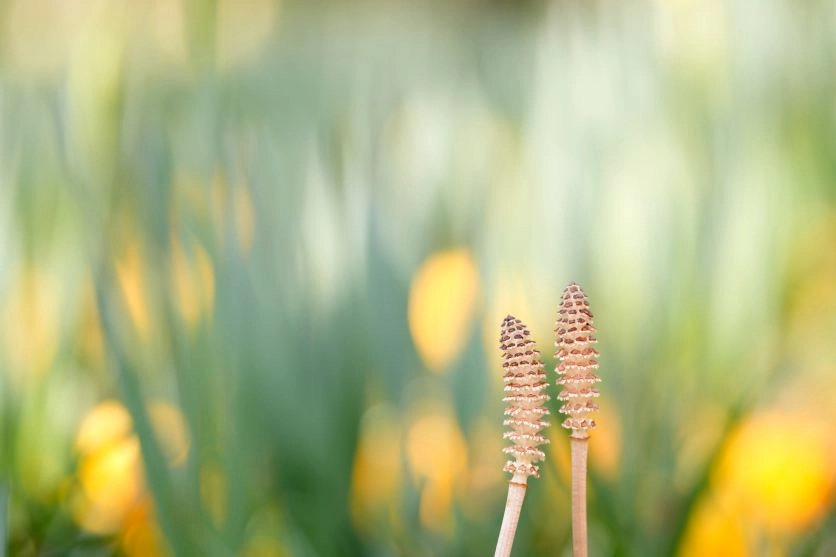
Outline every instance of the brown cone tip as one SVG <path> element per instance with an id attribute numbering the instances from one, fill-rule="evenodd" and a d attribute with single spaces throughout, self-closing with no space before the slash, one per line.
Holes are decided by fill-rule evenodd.
<path id="1" fill-rule="evenodd" d="M 547 384 L 543 365 L 528 330 L 520 320 L 510 315 L 503 320 L 501 328 L 500 347 L 503 352 L 504 388 L 506 395 L 503 401 L 507 403 L 503 425 L 509 427 L 509 431 L 504 434 L 504 438 L 512 441 L 512 445 L 502 450 L 515 458 L 506 463 L 504 470 L 511 473 L 539 477 L 539 468 L 535 463 L 544 460 L 545 453 L 537 447 L 549 441 L 539 432 L 549 424 L 543 417 L 549 413 L 544 404 L 549 400 L 549 396 L 545 391 Z"/>
<path id="2" fill-rule="evenodd" d="M 567 286 L 563 293 L 556 324 L 556 357 L 559 361 L 555 370 L 560 376 L 556 383 L 564 387 L 557 398 L 563 403 L 559 411 L 567 416 L 561 426 L 572 430 L 572 437 L 583 439 L 588 437 L 588 431 L 595 427 L 595 422 L 589 415 L 599 408 L 593 399 L 599 396 L 599 391 L 593 386 L 601 380 L 595 373 L 598 368 L 597 357 L 598 353 L 592 345 L 597 343 L 593 321 L 593 316 L 589 309 L 587 298 L 580 286 L 573 282 Z"/>

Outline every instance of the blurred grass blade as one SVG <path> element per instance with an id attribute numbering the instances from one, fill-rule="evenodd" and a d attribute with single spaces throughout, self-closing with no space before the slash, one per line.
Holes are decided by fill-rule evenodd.
<path id="1" fill-rule="evenodd" d="M 106 345 L 111 349 L 109 363 L 116 373 L 125 404 L 132 416 L 134 428 L 140 441 L 142 458 L 145 466 L 146 478 L 155 502 L 154 508 L 160 527 L 176 555 L 191 555 L 195 554 L 183 525 L 177 518 L 177 507 L 168 474 L 164 455 L 155 435 L 146 409 L 137 375 L 123 352 L 115 327 L 114 309 L 105 290 L 105 284 L 113 284 L 100 276 L 95 285 L 96 300 L 101 319 L 103 335 L 106 340 Z"/>
<path id="2" fill-rule="evenodd" d="M 0 557 L 6 557 L 6 549 L 8 542 L 7 538 L 8 536 L 8 530 L 7 526 L 8 520 L 8 492 L 6 484 L 2 483 L 0 486 Z"/>

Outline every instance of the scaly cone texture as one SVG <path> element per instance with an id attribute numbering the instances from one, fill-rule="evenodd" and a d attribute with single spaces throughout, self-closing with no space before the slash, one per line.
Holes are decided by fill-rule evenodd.
<path id="1" fill-rule="evenodd" d="M 543 406 L 549 399 L 549 395 L 544 392 L 548 385 L 538 351 L 534 348 L 534 341 L 529 338 L 530 333 L 521 321 L 509 315 L 503 321 L 501 330 L 500 347 L 503 352 L 504 390 L 507 394 L 502 400 L 508 404 L 503 425 L 510 426 L 510 430 L 504 434 L 504 438 L 512 441 L 512 445 L 503 449 L 506 454 L 513 455 L 516 459 L 507 461 L 504 470 L 518 476 L 530 476 L 539 477 L 539 468 L 535 463 L 544 460 L 545 453 L 538 446 L 548 443 L 548 439 L 538 433 L 549 424 L 542 418 L 550 412 Z"/>
<path id="2" fill-rule="evenodd" d="M 572 283 L 564 290 L 556 324 L 556 357 L 560 360 L 555 370 L 560 376 L 556 383 L 564 387 L 557 399 L 563 403 L 559 411 L 567 416 L 562 425 L 572 431 L 571 437 L 579 439 L 588 438 L 590 429 L 595 428 L 595 421 L 588 415 L 599 408 L 593 399 L 599 396 L 599 391 L 593 386 L 601 380 L 595 373 L 598 367 L 597 357 L 598 353 L 593 346 L 597 341 L 594 335 L 596 331 L 585 293 L 576 283 Z"/>

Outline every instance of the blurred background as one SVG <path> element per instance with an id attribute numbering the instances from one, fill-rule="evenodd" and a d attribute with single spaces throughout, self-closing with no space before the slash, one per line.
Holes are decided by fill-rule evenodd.
<path id="1" fill-rule="evenodd" d="M 139 556 L 459 556 L 492 554 L 506 496 L 498 326 L 508 312 L 528 323 L 551 370 L 553 322 L 561 290 L 571 280 L 585 286 L 600 333 L 602 406 L 590 448 L 590 552 L 596 556 L 836 556 L 836 78 L 836 4 L 827 0 L 614 0 L 415 2 L 278 2 L 274 0 L 1 0 L 0 15 L 0 543 L 6 555 Z M 554 424 L 543 474 L 531 483 L 515 545 L 515 555 L 570 555 L 568 439 Z"/>

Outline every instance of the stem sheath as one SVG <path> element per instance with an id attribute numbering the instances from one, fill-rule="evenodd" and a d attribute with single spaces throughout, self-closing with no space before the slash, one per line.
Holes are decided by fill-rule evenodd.
<path id="1" fill-rule="evenodd" d="M 500 533 L 495 552 L 495 557 L 509 557 L 510 555 L 514 539 L 527 486 L 527 476 L 523 475 L 514 475 L 509 484 L 508 495 Z"/>
<path id="2" fill-rule="evenodd" d="M 588 438 L 579 438 L 571 437 L 572 485 L 572 521 L 573 543 L 573 557 L 587 557 L 588 551 L 586 497 L 586 482 L 588 443 Z"/>

